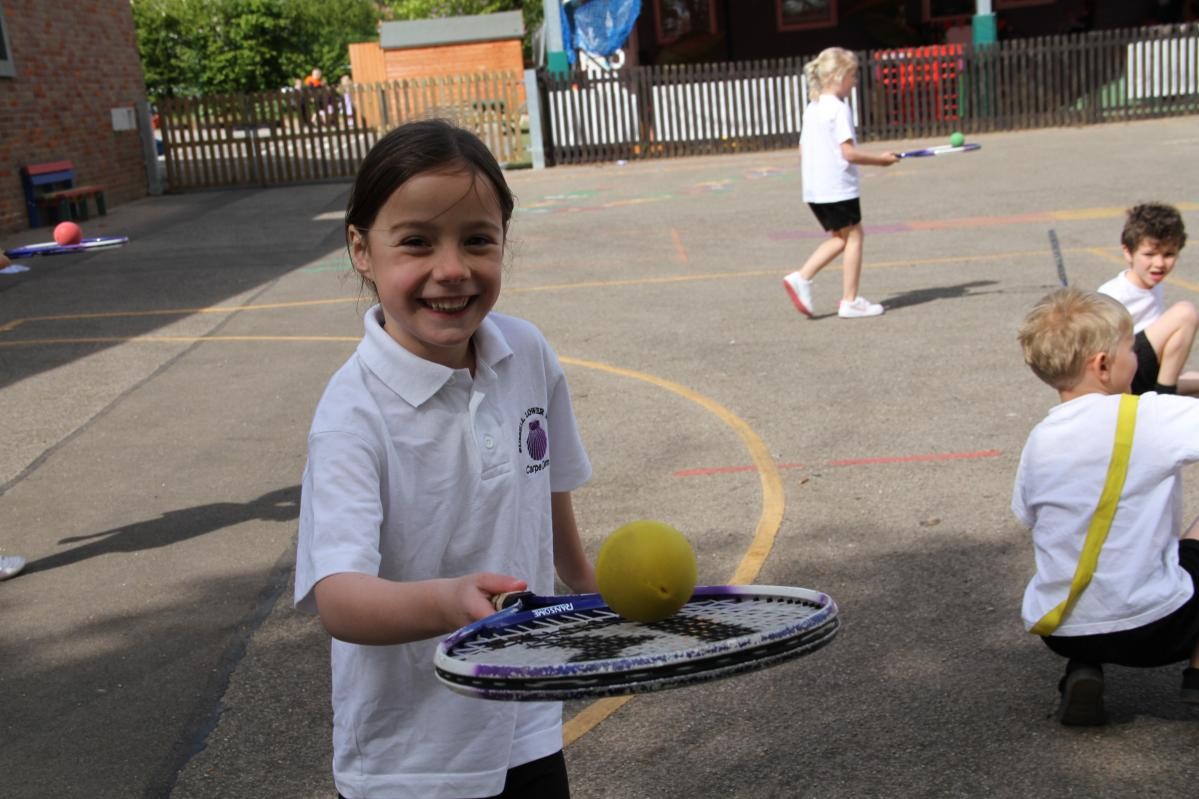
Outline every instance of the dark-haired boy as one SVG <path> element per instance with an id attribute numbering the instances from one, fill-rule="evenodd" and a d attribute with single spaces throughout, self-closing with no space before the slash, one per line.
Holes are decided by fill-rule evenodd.
<path id="1" fill-rule="evenodd" d="M 1121 236 L 1122 251 L 1129 267 L 1119 275 L 1100 286 L 1098 290 L 1120 301 L 1133 317 L 1138 369 L 1132 385 L 1132 394 L 1145 392 L 1199 394 L 1199 373 L 1181 373 L 1190 354 L 1199 324 L 1199 312 L 1191 301 L 1179 301 L 1166 310 L 1162 284 L 1174 268 L 1187 237 L 1182 217 L 1175 207 L 1159 203 L 1144 203 L 1129 209 Z"/>

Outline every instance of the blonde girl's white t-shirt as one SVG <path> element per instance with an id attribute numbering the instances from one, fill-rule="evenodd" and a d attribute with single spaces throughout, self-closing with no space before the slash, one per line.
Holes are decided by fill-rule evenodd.
<path id="1" fill-rule="evenodd" d="M 807 105 L 803 116 L 800 141 L 803 200 L 810 203 L 831 203 L 860 197 L 858 168 L 844 159 L 840 145 L 847 140 L 856 143 L 855 128 L 848 104 L 831 93 L 824 93 Z"/>
<path id="2" fill-rule="evenodd" d="M 1164 289 L 1160 283 L 1149 289 L 1144 289 L 1132 283 L 1128 278 L 1128 269 L 1099 287 L 1098 291 L 1114 298 L 1122 303 L 1133 317 L 1134 333 L 1139 332 L 1159 318 L 1164 310 Z"/>
<path id="3" fill-rule="evenodd" d="M 323 578 L 338 572 L 359 572 L 401 582 L 491 571 L 526 579 L 534 592 L 548 594 L 554 587 L 550 492 L 573 490 L 590 478 L 590 464 L 579 436 L 563 369 L 546 341 L 531 323 L 496 313 L 489 314 L 475 335 L 476 375 L 422 360 L 401 347 L 384 330 L 377 305 L 365 314 L 365 335 L 352 357 L 333 375 L 314 413 L 302 490 L 295 588 L 296 607 L 315 613 L 314 586 Z M 507 770 L 562 749 L 561 704 L 492 702 L 462 696 L 443 687 L 434 677 L 433 660 L 437 639 L 393 646 L 363 646 L 332 640 L 334 777 L 338 791 L 350 799 L 377 797 L 432 799 L 500 794 Z"/>
<path id="4" fill-rule="evenodd" d="M 1183 528 L 1181 466 L 1199 461 L 1199 400 L 1150 392 L 1140 396 L 1135 432 L 1125 483 L 1109 533 L 1102 548 L 1093 578 L 1053 635 L 1074 636 L 1108 633 L 1140 627 L 1167 616 L 1192 596 L 1193 582 L 1178 560 L 1178 541 Z M 1022 453 L 1013 490 L 1012 511 L 1032 532 L 1036 571 L 1023 596 L 1022 619 L 1027 630 L 1067 597 L 1086 535 L 1106 479 L 1114 438 L 1120 395 L 1087 394 L 1052 408 L 1030 435 Z"/>

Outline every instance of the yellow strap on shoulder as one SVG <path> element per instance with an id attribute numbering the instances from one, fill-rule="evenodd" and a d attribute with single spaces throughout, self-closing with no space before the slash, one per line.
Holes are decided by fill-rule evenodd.
<path id="1" fill-rule="evenodd" d="M 1128 469 L 1129 458 L 1135 430 L 1138 401 L 1139 397 L 1126 394 L 1121 397 L 1112 454 L 1104 486 L 1098 505 L 1090 523 L 1080 558 L 1066 599 L 1051 610 L 1030 629 L 1031 633 L 1043 636 L 1051 635 L 1071 609 L 1092 578 L 1102 547 L 1114 518 Z"/>

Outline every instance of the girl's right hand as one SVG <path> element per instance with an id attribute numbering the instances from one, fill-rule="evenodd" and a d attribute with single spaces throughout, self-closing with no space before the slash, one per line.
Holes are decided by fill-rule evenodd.
<path id="1" fill-rule="evenodd" d="M 445 608 L 458 616 L 459 620 L 454 626 L 455 629 L 488 616 L 496 612 L 491 600 L 495 595 L 518 591 L 525 591 L 528 587 L 527 582 L 510 576 L 493 573 L 475 573 L 449 581 L 452 587 L 453 595 L 447 599 Z"/>

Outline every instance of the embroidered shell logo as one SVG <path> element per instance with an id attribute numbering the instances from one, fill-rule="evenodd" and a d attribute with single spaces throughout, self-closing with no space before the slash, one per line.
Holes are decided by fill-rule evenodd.
<path id="1" fill-rule="evenodd" d="M 548 438 L 546 432 L 541 427 L 540 421 L 530 421 L 529 428 L 526 440 L 526 444 L 530 457 L 534 460 L 541 460 L 545 455 L 548 444 Z"/>

